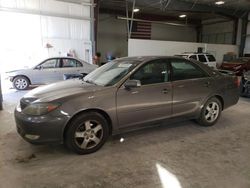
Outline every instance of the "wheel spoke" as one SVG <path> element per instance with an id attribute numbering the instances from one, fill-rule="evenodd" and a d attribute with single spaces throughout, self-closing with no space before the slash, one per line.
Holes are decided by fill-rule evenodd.
<path id="1" fill-rule="evenodd" d="M 88 142 L 85 138 L 80 146 L 82 149 L 86 149 L 89 142 Z"/>
<path id="2" fill-rule="evenodd" d="M 87 130 L 91 129 L 91 125 L 90 121 L 86 121 L 85 124 L 85 130 Z"/>
<path id="3" fill-rule="evenodd" d="M 84 133 L 86 132 L 75 132 L 75 138 L 83 138 L 84 137 Z"/>
<path id="4" fill-rule="evenodd" d="M 206 120 L 207 119 L 212 116 L 210 114 L 210 113 L 207 113 L 205 116 Z"/>
<path id="5" fill-rule="evenodd" d="M 91 129 L 94 130 L 95 135 L 100 129 L 101 131 L 102 127 L 99 123 L 95 128 Z"/>
<path id="6" fill-rule="evenodd" d="M 210 111 L 211 109 L 211 107 L 209 107 L 209 104 L 206 108 L 207 111 Z"/>
<path id="7" fill-rule="evenodd" d="M 216 108 L 216 103 L 212 103 L 212 109 L 215 110 Z"/>
<path id="8" fill-rule="evenodd" d="M 90 139 L 95 142 L 97 145 L 100 141 L 100 139 L 96 136 L 95 136 L 92 138 Z"/>

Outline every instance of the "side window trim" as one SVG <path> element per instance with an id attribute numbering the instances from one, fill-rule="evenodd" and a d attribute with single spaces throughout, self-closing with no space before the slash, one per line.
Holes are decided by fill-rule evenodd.
<path id="1" fill-rule="evenodd" d="M 170 67 L 170 63 L 169 59 L 154 59 L 156 60 L 151 60 L 147 62 L 142 65 L 129 76 L 127 80 L 130 80 L 132 76 L 138 72 L 141 68 L 143 68 L 150 63 L 152 63 L 154 61 L 159 60 L 166 61 L 167 67 L 168 81 L 164 82 L 155 83 L 147 84 L 142 84 L 141 87 L 151 86 L 154 85 L 159 84 L 163 84 L 170 83 L 171 81 L 171 76 L 170 78 L 171 74 L 170 76 L 171 72 Z M 125 80 L 124 84 L 126 82 Z"/>
<path id="2" fill-rule="evenodd" d="M 57 65 L 57 58 L 50 58 L 43 61 L 43 62 L 36 66 L 41 66 L 49 61 L 54 60 L 56 60 L 55 67 L 45 68 L 43 69 L 47 69 L 58 68 Z"/>
<path id="3" fill-rule="evenodd" d="M 76 68 L 77 66 L 78 68 L 77 63 L 81 65 L 80 67 L 83 67 L 84 66 L 83 63 L 77 60 L 75 60 L 76 64 Z"/>
<path id="4" fill-rule="evenodd" d="M 205 57 L 207 61 L 208 64 L 210 62 L 208 56 L 206 54 Z"/>
<path id="5" fill-rule="evenodd" d="M 174 80 L 173 77 L 173 70 L 172 61 L 179 61 L 179 59 L 178 59 L 173 58 L 169 60 L 170 72 L 170 80 L 168 81 L 173 82 L 177 82 L 181 81 L 192 80 L 203 79 L 211 77 L 209 74 L 197 65 L 191 61 L 187 60 L 182 60 L 185 62 L 192 65 L 194 67 L 200 71 L 205 75 L 204 77 L 196 78 L 191 78 L 178 80 Z"/>

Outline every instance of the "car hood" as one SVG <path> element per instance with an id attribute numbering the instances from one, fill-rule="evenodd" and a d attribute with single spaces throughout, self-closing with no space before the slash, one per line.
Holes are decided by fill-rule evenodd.
<path id="1" fill-rule="evenodd" d="M 28 70 L 28 68 L 26 69 L 22 69 L 14 70 L 6 72 L 6 74 L 11 74 L 24 71 L 27 70 Z"/>
<path id="2" fill-rule="evenodd" d="M 68 80 L 54 83 L 44 86 L 41 86 L 27 93 L 24 97 L 25 98 L 31 98 L 35 99 L 36 102 L 49 102 L 64 98 L 71 97 L 71 98 L 76 95 L 84 94 L 84 93 L 92 95 L 95 91 L 104 89 L 105 87 L 87 83 L 79 79 L 70 79 L 72 80 Z"/>

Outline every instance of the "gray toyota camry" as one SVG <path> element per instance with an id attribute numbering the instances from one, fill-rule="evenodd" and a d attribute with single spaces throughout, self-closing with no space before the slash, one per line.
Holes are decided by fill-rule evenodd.
<path id="1" fill-rule="evenodd" d="M 239 98 L 237 77 L 227 76 L 220 73 L 199 62 L 176 57 L 157 57 L 149 56 L 147 57 L 130 57 L 117 59 L 108 63 L 92 72 L 83 79 L 78 79 L 63 81 L 34 89 L 22 98 L 15 111 L 15 118 L 18 133 L 27 141 L 33 144 L 55 142 L 63 143 L 70 149 L 79 154 L 86 154 L 94 152 L 101 148 L 110 135 L 118 134 L 122 132 L 136 129 L 147 126 L 151 126 L 163 121 L 168 122 L 173 120 L 188 119 L 195 119 L 200 125 L 207 126 L 212 126 L 217 122 L 223 110 L 237 103 Z"/>

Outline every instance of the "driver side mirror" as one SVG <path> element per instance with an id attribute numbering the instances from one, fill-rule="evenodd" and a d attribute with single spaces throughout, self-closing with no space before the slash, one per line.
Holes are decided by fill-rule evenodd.
<path id="1" fill-rule="evenodd" d="M 126 89 L 134 88 L 142 86 L 141 85 L 141 84 L 140 80 L 127 80 L 124 85 Z"/>
<path id="2" fill-rule="evenodd" d="M 41 64 L 40 66 L 39 64 L 36 68 L 36 69 L 41 70 L 42 68 Z"/>

